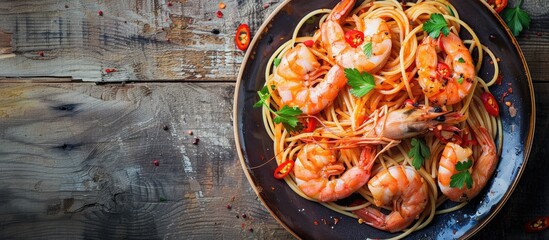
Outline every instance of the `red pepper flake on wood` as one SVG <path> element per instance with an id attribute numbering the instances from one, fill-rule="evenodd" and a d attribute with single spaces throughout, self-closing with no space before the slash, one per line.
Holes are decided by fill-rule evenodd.
<path id="1" fill-rule="evenodd" d="M 168 2 L 167 5 L 168 7 L 172 7 L 173 5 L 173 3 L 172 2 Z"/>
<path id="2" fill-rule="evenodd" d="M 199 141 L 200 141 L 200 139 L 195 137 L 192 143 L 192 144 L 197 145 L 198 145 Z"/>
<path id="3" fill-rule="evenodd" d="M 38 54 L 40 57 L 44 57 L 44 52 L 43 51 L 39 51 Z"/>
<path id="4" fill-rule="evenodd" d="M 157 160 L 153 160 L 154 167 L 155 166 L 159 166 L 159 161 Z"/>
<path id="5" fill-rule="evenodd" d="M 223 17 L 223 13 L 222 12 L 218 10 L 216 13 L 216 15 L 218 18 L 222 18 Z"/>
<path id="6" fill-rule="evenodd" d="M 191 130 L 190 129 L 187 133 L 190 135 L 193 135 L 193 131 Z"/>
<path id="7" fill-rule="evenodd" d="M 224 2 L 220 2 L 218 5 L 218 8 L 221 9 L 225 9 L 226 6 Z"/>
<path id="8" fill-rule="evenodd" d="M 100 10 L 97 12 L 98 16 L 103 16 L 103 12 L 104 11 Z"/>
<path id="9" fill-rule="evenodd" d="M 112 68 L 109 68 L 105 69 L 105 72 L 108 74 L 114 72 L 118 71 L 117 70 L 113 68 L 111 69 Z"/>
<path id="10" fill-rule="evenodd" d="M 232 206 L 229 204 L 227 204 L 226 207 L 229 211 L 230 210 L 232 209 Z"/>

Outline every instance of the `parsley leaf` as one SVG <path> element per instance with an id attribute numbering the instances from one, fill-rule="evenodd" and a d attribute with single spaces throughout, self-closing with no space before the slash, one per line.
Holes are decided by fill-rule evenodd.
<path id="1" fill-rule="evenodd" d="M 281 60 L 281 58 L 275 58 L 273 61 L 274 66 L 276 67 L 280 64 Z"/>
<path id="2" fill-rule="evenodd" d="M 350 91 L 353 95 L 357 97 L 361 97 L 365 95 L 369 92 L 375 87 L 375 83 L 373 75 L 366 72 L 360 72 L 355 68 L 346 68 L 344 71 L 345 75 L 348 80 L 348 85 L 352 87 Z"/>
<path id="3" fill-rule="evenodd" d="M 368 43 L 364 45 L 363 50 L 363 51 L 367 58 L 370 58 L 372 54 L 372 42 L 368 42 Z"/>
<path id="4" fill-rule="evenodd" d="M 458 60 L 459 63 L 465 63 L 465 61 L 461 56 Z"/>
<path id="5" fill-rule="evenodd" d="M 254 104 L 254 108 L 262 107 L 265 103 L 265 102 L 269 97 L 270 99 L 270 94 L 266 85 L 261 89 L 261 90 L 257 92 L 259 97 L 260 97 L 260 100 Z"/>
<path id="6" fill-rule="evenodd" d="M 430 158 L 430 150 L 423 140 L 419 139 L 413 138 L 411 142 L 412 147 L 407 155 L 412 158 L 412 165 L 416 168 L 414 169 L 419 170 L 423 164 L 425 160 L 426 159 Z"/>
<path id="7" fill-rule="evenodd" d="M 519 34 L 523 29 L 523 27 L 529 28 L 531 20 L 530 16 L 524 11 L 521 8 L 523 1 L 521 0 L 517 6 L 513 8 L 509 7 L 505 8 L 501 13 L 501 15 L 504 20 L 512 32 L 514 36 L 518 36 Z"/>
<path id="8" fill-rule="evenodd" d="M 450 32 L 450 30 L 442 14 L 434 13 L 430 15 L 430 19 L 426 22 L 423 25 L 423 30 L 428 33 L 431 38 L 435 39 L 439 37 L 441 31 L 447 37 Z"/>
<path id="9" fill-rule="evenodd" d="M 284 107 L 275 113 L 275 115 L 278 115 L 272 120 L 276 123 L 282 123 L 285 127 L 288 130 L 292 132 L 296 131 L 300 131 L 303 127 L 303 124 L 298 120 L 297 116 L 298 116 L 303 112 L 297 107 L 290 107 L 286 105 Z"/>
<path id="10" fill-rule="evenodd" d="M 464 162 L 457 162 L 455 166 L 456 170 L 460 172 L 458 172 L 451 176 L 450 181 L 450 187 L 455 188 L 462 188 L 464 184 L 465 184 L 468 189 L 472 188 L 473 180 L 471 175 L 468 170 L 468 169 L 472 167 L 473 163 L 474 162 L 470 159 L 466 159 L 468 160 Z"/>
<path id="11" fill-rule="evenodd" d="M 259 101 L 255 103 L 253 107 L 256 108 L 264 106 L 267 106 L 268 110 L 273 113 L 276 117 L 272 120 L 276 123 L 282 123 L 287 130 L 291 132 L 301 131 L 303 128 L 303 124 L 298 120 L 297 116 L 303 113 L 298 107 L 290 107 L 286 105 L 281 109 L 277 111 L 272 110 L 265 102 L 271 96 L 266 85 L 261 90 L 257 92 L 260 99 Z M 274 88 L 274 86 L 271 87 Z"/>
<path id="12" fill-rule="evenodd" d="M 456 81 L 460 84 L 462 84 L 464 80 L 464 79 L 465 78 L 461 77 Z"/>

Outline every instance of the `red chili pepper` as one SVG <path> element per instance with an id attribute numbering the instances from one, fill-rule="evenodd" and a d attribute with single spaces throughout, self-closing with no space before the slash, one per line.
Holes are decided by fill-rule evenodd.
<path id="1" fill-rule="evenodd" d="M 364 36 L 363 32 L 356 30 L 351 30 L 345 33 L 345 40 L 351 47 L 355 48 L 357 47 L 364 42 Z"/>
<path id="2" fill-rule="evenodd" d="M 317 121 L 316 119 L 311 117 L 312 118 L 308 118 L 307 125 L 307 126 L 304 130 L 304 132 L 312 132 L 316 129 Z"/>
<path id="3" fill-rule="evenodd" d="M 223 13 L 222 12 L 218 10 L 216 13 L 216 14 L 218 18 L 222 18 L 223 17 Z"/>
<path id="4" fill-rule="evenodd" d="M 508 4 L 508 0 L 487 0 L 488 4 L 498 13 L 500 13 Z"/>
<path id="5" fill-rule="evenodd" d="M 314 41 L 312 40 L 307 40 L 302 43 L 308 47 L 313 47 L 314 45 Z"/>
<path id="6" fill-rule="evenodd" d="M 485 108 L 489 114 L 496 117 L 499 116 L 499 108 L 497 102 L 495 98 L 492 94 L 488 92 L 484 92 L 481 96 L 481 99 L 483 103 Z"/>
<path id="7" fill-rule="evenodd" d="M 246 24 L 240 24 L 238 28 L 237 29 L 235 37 L 235 41 L 237 48 L 243 51 L 244 51 L 248 48 L 251 38 L 250 29 L 248 25 Z"/>
<path id="8" fill-rule="evenodd" d="M 278 166 L 275 170 L 274 173 L 274 177 L 277 179 L 282 179 L 288 175 L 290 173 L 294 166 L 294 161 L 290 160 L 288 160 Z"/>
<path id="9" fill-rule="evenodd" d="M 442 62 L 439 62 L 437 65 L 437 73 L 441 76 L 445 78 L 451 77 L 450 76 L 450 67 L 446 64 Z"/>
<path id="10" fill-rule="evenodd" d="M 525 230 L 528 232 L 538 232 L 548 228 L 549 224 L 549 216 L 544 216 L 546 217 L 539 217 L 532 220 L 528 222 L 525 226 Z"/>
<path id="11" fill-rule="evenodd" d="M 99 10 L 98 13 L 99 16 L 103 16 L 103 11 Z"/>

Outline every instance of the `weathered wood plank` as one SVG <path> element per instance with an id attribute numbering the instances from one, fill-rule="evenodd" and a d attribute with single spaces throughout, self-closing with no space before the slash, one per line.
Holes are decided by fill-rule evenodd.
<path id="1" fill-rule="evenodd" d="M 231 117 L 234 84 L 179 84 L 175 83 L 110 85 L 48 83 L 44 84 L 5 83 L 0 85 L 0 183 L 0 238 L 104 238 L 178 239 L 209 238 L 265 238 L 290 236 L 269 214 L 257 199 L 245 177 L 234 148 Z M 158 159 L 159 167 L 152 164 Z M 194 145 L 195 137 L 201 140 Z"/>
<path id="2" fill-rule="evenodd" d="M 259 27 L 265 17 L 275 6 L 264 8 L 264 4 L 273 5 L 278 3 L 264 0 L 247 1 L 227 0 L 223 18 L 216 17 L 217 1 L 172 1 L 158 0 L 99 2 L 94 0 L 62 1 L 53 0 L 39 1 L 12 1 L 0 1 L 0 32 L 13 33 L 13 50 L 17 56 L 3 61 L 0 76 L 14 77 L 61 76 L 90 81 L 165 80 L 220 81 L 234 81 L 244 53 L 234 47 L 234 32 L 240 23 L 249 23 L 253 31 Z M 106 68 L 117 69 L 115 73 L 105 74 Z M 219 29 L 219 34 L 212 33 L 212 29 Z M 98 11 L 102 11 L 103 15 L 99 16 Z"/>

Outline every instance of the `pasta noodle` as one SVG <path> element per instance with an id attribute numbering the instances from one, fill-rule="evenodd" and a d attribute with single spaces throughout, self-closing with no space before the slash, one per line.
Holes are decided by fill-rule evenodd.
<path id="1" fill-rule="evenodd" d="M 341 22 L 342 28 L 347 31 L 354 29 L 364 29 L 368 27 L 364 19 L 382 19 L 388 26 L 392 46 L 386 61 L 375 71 L 371 71 L 375 84 L 372 90 L 359 97 L 352 93 L 352 86 L 344 85 L 335 98 L 317 113 L 300 115 L 301 122 L 314 121 L 316 125 L 313 131 L 289 131 L 284 125 L 275 121 L 277 115 L 270 109 L 279 110 L 289 103 L 280 94 L 275 72 L 281 65 L 280 61 L 297 46 L 308 42 L 310 51 L 320 63 L 319 68 L 304 81 L 312 88 L 329 75 L 332 68 L 339 63 L 325 43 L 326 39 L 322 32 L 331 13 L 332 9 L 319 9 L 306 14 L 293 31 L 292 38 L 278 48 L 268 61 L 265 76 L 269 97 L 265 102 L 263 109 L 263 120 L 266 130 L 274 143 L 274 153 L 277 165 L 296 160 L 307 144 L 317 144 L 328 147 L 331 151 L 337 152 L 336 159 L 347 170 L 359 164 L 362 146 L 370 146 L 376 150 L 375 161 L 371 169 L 371 177 L 393 166 L 413 166 L 413 160 L 409 153 L 413 147 L 413 139 L 422 138 L 430 153 L 417 172 L 427 187 L 427 202 L 420 215 L 395 238 L 402 238 L 411 233 L 427 226 L 437 214 L 445 214 L 465 206 L 466 202 L 453 204 L 451 208 L 439 209 L 448 199 L 437 186 L 440 159 L 446 145 L 444 141 L 449 135 L 465 137 L 477 135 L 479 128 L 486 129 L 489 135 L 497 144 L 497 158 L 501 152 L 502 128 L 500 118 L 489 114 L 483 105 L 482 94 L 489 91 L 489 87 L 497 82 L 498 65 L 494 55 L 488 48 L 482 45 L 472 28 L 460 19 L 457 11 L 449 2 L 442 0 L 420 1 L 403 3 L 393 0 L 365 1 L 350 11 Z M 419 68 L 417 62 L 420 46 L 428 34 L 422 28 L 434 13 L 443 15 L 450 32 L 457 35 L 461 31 L 466 31 L 473 37 L 463 41 L 470 53 L 476 57 L 474 67 L 475 73 L 479 71 L 485 53 L 492 59 L 495 74 L 487 82 L 476 75 L 468 84 L 472 85 L 471 93 L 455 104 L 442 104 L 431 99 L 425 93 L 418 81 Z M 410 101 L 425 108 L 438 107 L 443 111 L 459 113 L 462 118 L 452 125 L 460 131 L 442 131 L 442 137 L 434 132 L 443 124 L 432 127 L 418 135 L 399 139 L 383 136 L 373 126 L 385 125 L 383 116 L 409 106 Z M 289 187 L 303 198 L 313 201 L 317 201 L 325 207 L 350 217 L 359 218 L 355 212 L 360 209 L 376 206 L 373 194 L 367 184 L 357 189 L 350 198 L 361 200 L 352 205 L 343 204 L 338 201 L 322 201 L 305 193 L 300 187 L 294 170 L 283 178 Z M 300 29 L 311 19 L 318 19 L 319 29 L 311 36 L 299 36 Z M 472 158 L 477 160 L 483 153 L 482 145 L 471 143 Z M 341 177 L 341 173 L 328 177 L 332 179 Z"/>

